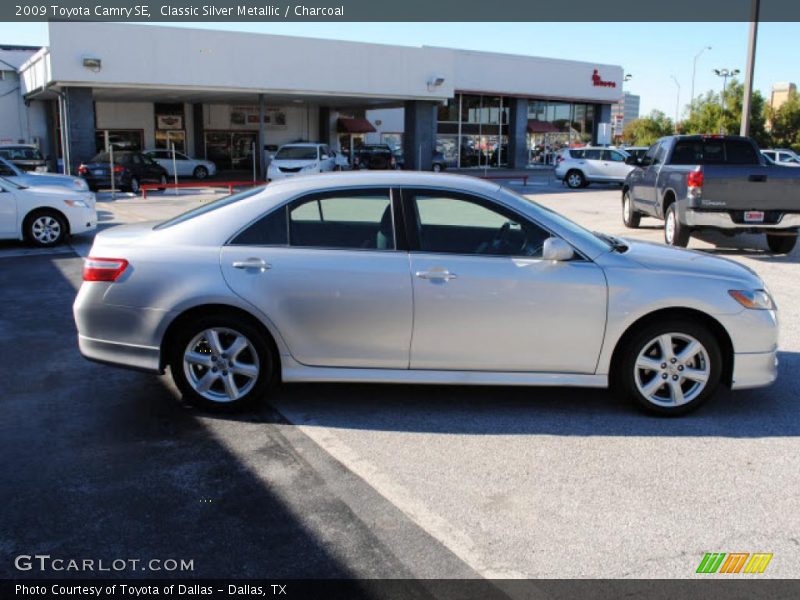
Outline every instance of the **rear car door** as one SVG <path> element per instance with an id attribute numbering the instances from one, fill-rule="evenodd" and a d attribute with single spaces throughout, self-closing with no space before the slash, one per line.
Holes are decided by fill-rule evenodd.
<path id="1" fill-rule="evenodd" d="M 412 224 L 409 230 L 411 272 L 413 276 L 414 320 L 411 348 L 411 369 L 594 373 L 604 334 L 606 313 L 606 282 L 602 270 L 592 262 L 581 258 L 564 262 L 543 261 L 541 257 L 543 243 L 551 234 L 539 225 L 489 199 L 449 190 L 425 189 L 404 189 L 404 209 Z"/>
<path id="2" fill-rule="evenodd" d="M 390 189 L 380 187 L 330 191 L 304 195 L 260 218 L 237 235 L 222 249 L 221 261 L 224 277 L 234 292 L 254 305 L 271 320 L 288 346 L 293 357 L 302 364 L 321 367 L 408 368 L 412 321 L 412 291 L 407 252 L 402 237 L 398 242 L 394 226 L 396 209 Z"/>
<path id="3" fill-rule="evenodd" d="M 584 151 L 583 158 L 579 163 L 582 163 L 583 167 L 582 168 L 587 179 L 594 181 L 603 181 L 606 177 L 602 165 L 602 150 L 600 149 L 589 148 Z"/>

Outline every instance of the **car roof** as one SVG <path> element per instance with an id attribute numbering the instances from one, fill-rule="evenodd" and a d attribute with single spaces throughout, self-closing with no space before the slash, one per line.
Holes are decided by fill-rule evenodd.
<path id="1" fill-rule="evenodd" d="M 415 171 L 343 171 L 330 173 L 314 174 L 277 180 L 270 183 L 268 187 L 281 191 L 293 192 L 318 191 L 347 187 L 376 186 L 398 187 L 402 186 L 413 187 L 451 188 L 479 194 L 494 194 L 499 188 L 500 184 L 472 176 Z"/>

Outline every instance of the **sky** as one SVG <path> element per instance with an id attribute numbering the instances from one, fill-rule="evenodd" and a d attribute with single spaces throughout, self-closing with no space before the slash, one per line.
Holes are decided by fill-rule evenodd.
<path id="1" fill-rule="evenodd" d="M 415 46 L 427 45 L 567 59 L 622 66 L 631 77 L 623 89 L 641 96 L 641 115 L 658 108 L 674 119 L 677 105 L 683 117 L 691 94 L 693 58 L 706 46 L 712 46 L 698 58 L 695 81 L 695 96 L 710 89 L 721 90 L 722 80 L 712 72 L 715 67 L 745 70 L 750 23 L 335 23 L 246 22 L 242 23 L 166 23 L 162 25 L 266 33 Z M 761 23 L 759 27 L 754 82 L 754 87 L 768 98 L 773 83 L 789 81 L 800 84 L 800 67 L 796 58 L 800 55 L 800 23 Z M 0 44 L 47 45 L 47 27 L 45 23 L 0 23 Z"/>

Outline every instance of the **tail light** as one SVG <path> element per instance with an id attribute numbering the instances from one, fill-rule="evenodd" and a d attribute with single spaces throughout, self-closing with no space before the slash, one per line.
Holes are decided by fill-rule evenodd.
<path id="1" fill-rule="evenodd" d="M 120 165 L 115 165 L 113 168 L 113 172 L 116 173 L 121 173 L 124 171 L 124 167 L 123 167 Z"/>
<path id="2" fill-rule="evenodd" d="M 702 188 L 704 179 L 703 171 L 693 171 L 688 174 L 687 179 L 687 183 L 690 188 Z"/>
<path id="3" fill-rule="evenodd" d="M 83 278 L 84 281 L 105 281 L 112 282 L 117 280 L 126 269 L 129 263 L 126 259 L 110 258 L 99 258 L 90 256 L 84 261 Z"/>
<path id="4" fill-rule="evenodd" d="M 78 168 L 78 173 L 81 175 L 86 175 L 88 172 L 89 171 L 85 164 L 80 164 Z"/>

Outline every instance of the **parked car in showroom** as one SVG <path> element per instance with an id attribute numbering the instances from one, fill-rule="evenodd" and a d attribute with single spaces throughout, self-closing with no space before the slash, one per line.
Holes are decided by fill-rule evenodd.
<path id="1" fill-rule="evenodd" d="M 766 386 L 776 379 L 777 313 L 763 281 L 751 270 L 725 259 L 650 243 L 624 240 L 588 230 L 502 186 L 473 177 L 400 171 L 342 173 L 286 180 L 207 203 L 168 221 L 119 226 L 99 233 L 85 263 L 82 284 L 73 307 L 80 349 L 88 359 L 157 372 L 168 369 L 185 398 L 205 407 L 233 407 L 261 399 L 277 381 L 403 383 L 612 387 L 647 411 L 676 416 L 700 406 L 723 383 L 735 389 Z"/>
<path id="2" fill-rule="evenodd" d="M 311 143 L 293 143 L 281 146 L 276 153 L 268 168 L 268 180 L 272 181 L 294 176 L 300 174 L 310 174 L 333 171 L 336 165 L 335 160 L 327 144 Z"/>
<path id="3" fill-rule="evenodd" d="M 47 247 L 54 246 L 66 240 L 70 235 L 88 232 L 96 229 L 97 221 L 94 195 L 67 187 L 49 186 L 26 187 L 0 176 L 0 239 L 12 239 L 25 240 L 36 246 Z"/>
<path id="4" fill-rule="evenodd" d="M 0 147 L 0 158 L 4 158 L 24 171 L 45 172 L 49 170 L 46 160 L 37 146 L 28 144 L 2 144 Z"/>
<path id="5" fill-rule="evenodd" d="M 89 193 L 89 188 L 87 183 L 83 178 L 73 176 L 51 173 L 47 173 L 31 171 L 24 171 L 6 159 L 0 158 L 0 176 L 20 185 L 29 187 L 48 186 L 58 186 Z"/>
<path id="6" fill-rule="evenodd" d="M 113 153 L 113 167 L 110 162 L 111 157 L 108 152 L 102 151 L 86 163 L 79 165 L 78 174 L 85 179 L 92 190 L 112 187 L 112 169 L 113 171 L 113 184 L 116 188 L 138 194 L 142 183 L 159 183 L 166 186 L 168 179 L 167 170 L 150 157 L 139 152 L 129 151 L 117 151 Z"/>
<path id="7" fill-rule="evenodd" d="M 192 158 L 183 153 L 175 151 L 174 162 L 172 150 L 160 149 L 145 150 L 144 155 L 149 157 L 165 169 L 169 177 L 174 177 L 176 170 L 178 177 L 191 177 L 201 180 L 216 174 L 217 170 L 215 163 L 208 160 Z"/>
<path id="8" fill-rule="evenodd" d="M 629 155 L 623 150 L 598 147 L 585 147 L 560 150 L 556 158 L 555 177 L 563 181 L 571 188 L 580 188 L 585 187 L 592 183 L 623 183 L 628 174 L 634 167 L 625 163 Z"/>
<path id="9" fill-rule="evenodd" d="M 767 149 L 761 150 L 761 154 L 769 158 L 773 162 L 777 165 L 795 167 L 800 167 L 800 157 L 792 149 Z"/>
<path id="10" fill-rule="evenodd" d="M 623 187 L 622 200 L 623 223 L 630 228 L 638 228 L 642 215 L 664 220 L 664 240 L 669 245 L 685 247 L 694 231 L 715 230 L 731 236 L 740 233 L 764 233 L 769 250 L 775 253 L 790 253 L 795 246 L 800 228 L 800 171 L 770 163 L 761 155 L 755 142 L 748 137 L 716 135 L 684 135 L 664 137 L 651 147 L 642 160 L 629 159 L 635 168 L 629 175 Z"/>

